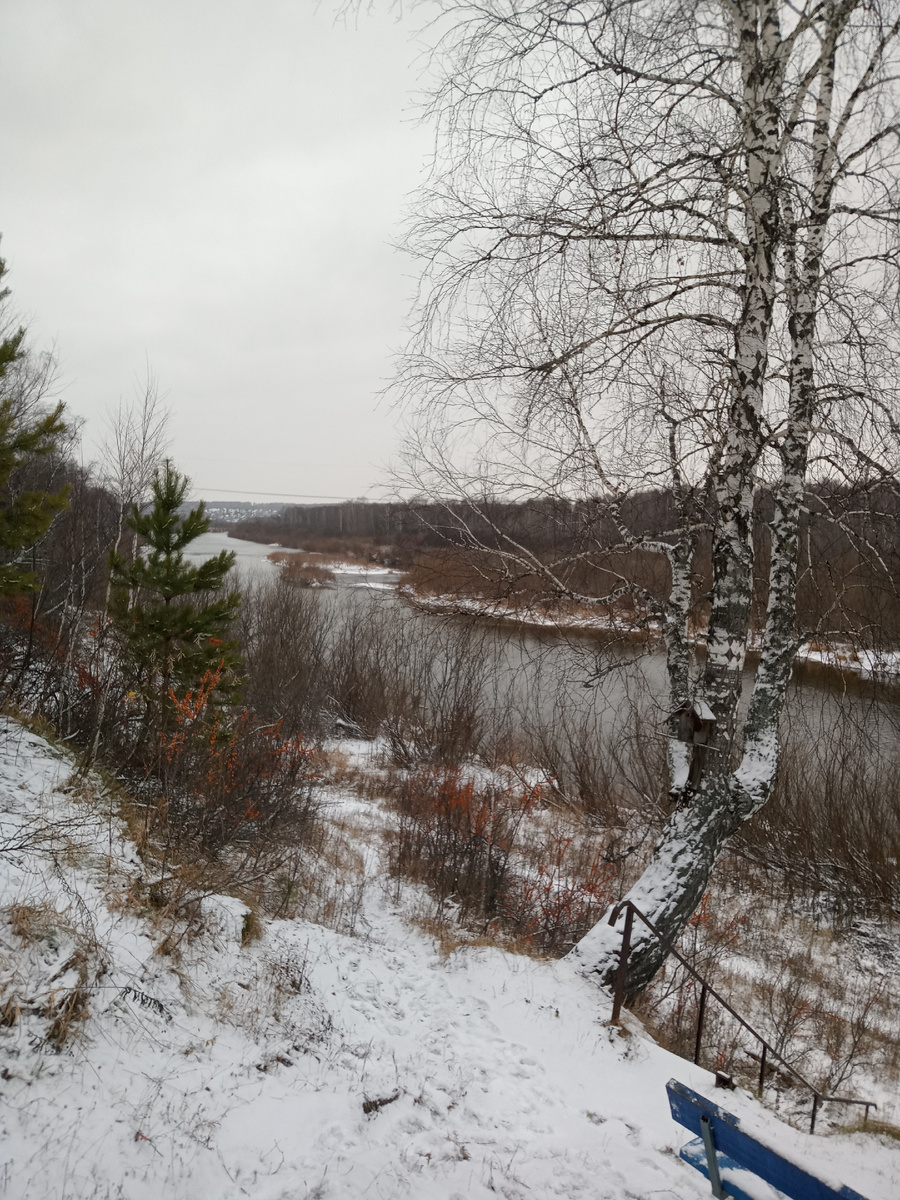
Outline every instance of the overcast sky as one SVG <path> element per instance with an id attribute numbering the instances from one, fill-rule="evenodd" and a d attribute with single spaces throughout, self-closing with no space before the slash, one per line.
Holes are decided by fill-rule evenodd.
<path id="1" fill-rule="evenodd" d="M 377 485 L 394 444 L 395 413 L 376 394 L 390 376 L 392 351 L 401 347 L 414 266 L 390 245 L 399 236 L 405 203 L 420 177 L 431 143 L 411 114 L 418 52 L 411 27 L 382 10 L 336 25 L 331 4 L 304 0 L 2 0 L 0 7 L 0 251 L 10 267 L 7 283 L 37 347 L 56 346 L 65 401 L 86 423 L 87 454 L 104 435 L 104 414 L 143 381 L 148 360 L 172 409 L 173 457 L 211 500 L 244 491 L 357 496 Z"/>

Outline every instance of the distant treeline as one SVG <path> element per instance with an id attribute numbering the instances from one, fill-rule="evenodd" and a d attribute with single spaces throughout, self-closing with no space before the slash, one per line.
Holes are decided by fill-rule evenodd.
<path id="1" fill-rule="evenodd" d="M 507 537 L 532 551 L 615 546 L 622 542 L 622 526 L 635 536 L 664 537 L 678 527 L 677 505 L 670 490 L 636 492 L 620 500 L 614 521 L 607 498 L 568 500 L 556 497 L 514 503 L 488 498 L 439 504 L 422 501 L 369 503 L 359 501 L 286 507 L 281 516 L 257 515 L 239 522 L 241 537 L 263 532 L 268 540 L 307 538 L 365 538 L 383 542 L 432 547 L 480 545 L 499 550 Z M 860 549 L 864 543 L 882 553 L 895 553 L 900 547 L 900 486 L 880 485 L 852 490 L 824 483 L 807 490 L 804 541 L 812 540 L 812 558 Z M 759 529 L 772 517 L 772 493 L 761 487 L 755 497 Z M 701 506 L 697 516 L 712 523 L 714 514 Z"/>
<path id="2" fill-rule="evenodd" d="M 487 497 L 467 502 L 347 503 L 288 507 L 280 519 L 242 522 L 232 530 L 240 537 L 329 553 L 345 552 L 399 567 L 414 568 L 415 584 L 425 590 L 499 596 L 512 600 L 535 599 L 547 589 L 540 579 L 521 574 L 513 581 L 484 568 L 508 538 L 554 566 L 569 587 L 586 595 L 604 595 L 626 576 L 664 604 L 668 586 L 668 567 L 662 556 L 623 545 L 623 528 L 635 536 L 667 537 L 678 527 L 678 509 L 672 492 L 662 490 L 633 493 L 619 501 L 614 521 L 607 497 L 570 500 L 550 496 L 515 504 Z M 807 491 L 801 543 L 798 611 L 804 632 L 825 635 L 853 632 L 869 644 L 900 643 L 900 490 L 892 482 L 852 489 L 823 481 Z M 754 598 L 754 625 L 763 624 L 768 588 L 769 521 L 774 508 L 771 491 L 758 489 L 755 552 L 758 564 Z M 700 534 L 695 562 L 695 619 L 702 622 L 711 573 L 709 534 Z M 711 524 L 715 515 L 708 504 L 698 506 L 697 518 Z M 495 591 L 486 575 L 497 579 Z"/>
<path id="3" fill-rule="evenodd" d="M 553 497 L 513 503 L 488 497 L 466 502 L 350 502 L 286 507 L 281 518 L 241 521 L 241 536 L 249 536 L 251 530 L 280 531 L 286 538 L 301 535 L 318 538 L 371 538 L 387 543 L 414 544 L 426 546 L 471 545 L 474 541 L 497 546 L 505 535 L 532 549 L 554 548 L 585 540 L 586 535 L 607 544 L 617 539 L 616 526 L 607 516 L 609 505 L 606 499 L 569 500 Z M 628 496 L 621 505 L 622 520 L 636 533 L 657 533 L 673 528 L 676 517 L 672 497 L 666 492 L 649 491 Z"/>

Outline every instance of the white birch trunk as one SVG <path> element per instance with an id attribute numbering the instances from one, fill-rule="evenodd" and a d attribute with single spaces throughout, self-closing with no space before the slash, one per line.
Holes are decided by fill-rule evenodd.
<path id="1" fill-rule="evenodd" d="M 795 649 L 795 592 L 800 513 L 805 479 L 810 407 L 812 401 L 816 290 L 821 253 L 809 256 L 802 286 L 798 287 L 788 435 L 785 440 L 783 481 L 777 493 L 769 575 L 770 589 L 763 648 L 737 769 L 733 769 L 737 713 L 747 646 L 753 585 L 753 479 L 762 446 L 761 419 L 776 288 L 776 262 L 782 242 L 778 193 L 781 162 L 779 117 L 782 110 L 783 52 L 775 3 L 739 3 L 730 5 L 738 37 L 744 84 L 743 131 L 748 189 L 745 201 L 746 247 L 742 310 L 735 334 L 732 400 L 716 484 L 717 524 L 713 542 L 713 585 L 703 692 L 718 721 L 699 787 L 693 795 L 685 795 L 686 755 L 674 748 L 668 753 L 674 789 L 684 802 L 673 812 L 644 873 L 627 896 L 661 931 L 662 944 L 636 921 L 628 967 L 627 992 L 634 994 L 651 981 L 704 895 L 714 863 L 725 843 L 770 794 L 777 764 L 777 732 Z M 618 965 L 621 934 L 602 921 L 571 951 L 574 958 L 609 986 Z M 681 663 L 669 653 L 670 689 L 676 703 L 684 691 Z M 671 612 L 680 609 L 683 581 L 673 570 Z"/>

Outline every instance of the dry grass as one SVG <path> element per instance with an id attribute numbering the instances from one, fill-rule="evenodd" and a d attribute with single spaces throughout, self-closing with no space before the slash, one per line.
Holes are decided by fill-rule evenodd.
<path id="1" fill-rule="evenodd" d="M 11 932 L 27 947 L 43 941 L 50 941 L 55 944 L 58 940 L 61 919 L 55 908 L 47 902 L 39 904 L 33 903 L 20 903 L 10 906 L 6 913 Z"/>
<path id="2" fill-rule="evenodd" d="M 458 950 L 465 948 L 501 948 L 505 952 L 531 958 L 540 961 L 547 961 L 550 956 L 536 949 L 533 938 L 504 935 L 499 931 L 486 934 L 476 934 L 461 927 L 458 922 L 446 916 L 422 914 L 411 918 L 410 923 L 434 939 L 441 957 L 446 958 Z"/>
<path id="3" fill-rule="evenodd" d="M 66 989 L 58 996 L 54 995 L 50 1005 L 45 1008 L 42 1015 L 52 1020 L 44 1038 L 45 1044 L 57 1051 L 61 1050 L 89 1016 L 89 992 L 86 986 L 88 980 L 87 963 L 78 961 L 74 958 L 65 965 L 69 969 L 78 969 L 81 982 L 77 986 Z"/>
<path id="4" fill-rule="evenodd" d="M 62 1050 L 82 1027 L 89 1015 L 92 989 L 105 970 L 105 956 L 90 922 L 76 922 L 77 908 L 68 913 L 59 913 L 49 901 L 13 904 L 5 913 L 10 932 L 23 949 L 38 949 L 38 960 L 11 955 L 4 959 L 0 981 L 0 1025 L 15 1026 L 25 1017 L 42 1019 L 44 1026 L 35 1035 L 36 1042 L 56 1051 Z M 64 947 L 70 948 L 65 959 L 52 967 L 49 976 L 43 964 Z"/>
<path id="5" fill-rule="evenodd" d="M 40 712 L 33 712 L 21 707 L 12 700 L 6 700 L 2 706 L 2 714 L 10 717 L 34 734 L 44 739 L 52 744 L 56 743 L 57 731 L 53 722 Z"/>
<path id="6" fill-rule="evenodd" d="M 447 546 L 419 555 L 402 580 L 414 593 L 483 599 L 487 604 L 497 604 L 516 612 L 536 611 L 561 621 L 567 618 L 603 618 L 638 625 L 645 624 L 651 614 L 647 607 L 637 603 L 634 595 L 624 596 L 616 605 L 594 606 L 579 604 L 552 594 L 542 576 L 520 574 L 510 580 L 501 557 L 490 552 Z M 667 574 L 658 557 L 641 550 L 601 553 L 592 557 L 595 561 L 576 560 L 570 565 L 566 581 L 573 590 L 585 595 L 607 596 L 624 575 L 663 601 L 667 584 Z M 546 557 L 557 558 L 554 551 Z"/>
<path id="7" fill-rule="evenodd" d="M 862 1118 L 851 1124 L 839 1126 L 829 1132 L 836 1134 L 843 1134 L 864 1133 L 873 1136 L 887 1138 L 900 1143 L 900 1127 L 891 1123 L 870 1118 L 866 1122 Z"/>
<path id="8" fill-rule="evenodd" d="M 244 915 L 241 932 L 241 945 L 245 947 L 262 938 L 264 931 L 264 926 L 257 912 L 250 908 L 248 912 Z"/>
<path id="9" fill-rule="evenodd" d="M 303 587 L 323 586 L 334 582 L 335 576 L 330 567 L 334 561 L 321 555 L 293 552 L 278 551 L 268 556 L 268 560 L 281 568 L 282 576 L 292 584 Z"/>
<path id="10" fill-rule="evenodd" d="M 265 912 L 274 918 L 306 920 L 351 936 L 355 934 L 362 911 L 366 882 L 364 858 L 355 845 L 357 840 L 350 830 L 338 822 L 325 826 L 325 833 L 314 854 L 299 847 L 283 859 L 276 871 L 267 878 L 260 892 L 260 900 Z"/>
<path id="11" fill-rule="evenodd" d="M 368 568 L 374 565 L 371 561 L 348 552 L 333 554 L 298 551 L 277 551 L 268 556 L 268 560 L 282 567 L 289 577 L 298 571 L 310 570 L 315 571 L 323 571 L 328 578 L 333 580 L 334 576 L 331 568 L 340 563 L 364 568 Z"/>
<path id="12" fill-rule="evenodd" d="M 18 1023 L 22 1012 L 19 1000 L 15 995 L 11 995 L 0 1003 L 0 1027 L 13 1027 Z"/>

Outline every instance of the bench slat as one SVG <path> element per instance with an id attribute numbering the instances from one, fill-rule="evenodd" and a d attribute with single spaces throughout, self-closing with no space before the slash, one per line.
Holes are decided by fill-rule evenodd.
<path id="1" fill-rule="evenodd" d="M 737 1200 L 790 1200 L 785 1194 L 753 1173 L 744 1168 L 732 1158 L 718 1152 L 717 1157 L 722 1184 L 727 1194 Z M 709 1178 L 709 1172 L 705 1147 L 702 1138 L 697 1138 L 686 1144 L 680 1151 L 680 1158 Z"/>
<path id="2" fill-rule="evenodd" d="M 738 1119 L 704 1097 L 672 1079 L 666 1086 L 672 1115 L 676 1122 L 698 1135 L 702 1134 L 700 1119 L 704 1113 L 709 1117 L 722 1172 L 727 1170 L 723 1158 L 731 1160 L 735 1169 L 751 1172 L 793 1200 L 866 1200 L 860 1194 L 845 1186 L 838 1190 L 818 1179 L 742 1130 Z M 724 1173 L 722 1181 L 726 1190 L 738 1200 L 758 1200 L 758 1195 L 739 1198 Z M 702 1169 L 692 1158 L 684 1159 L 708 1175 L 701 1135 L 700 1151 L 703 1161 Z"/>

